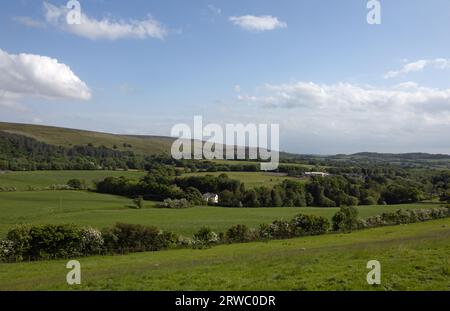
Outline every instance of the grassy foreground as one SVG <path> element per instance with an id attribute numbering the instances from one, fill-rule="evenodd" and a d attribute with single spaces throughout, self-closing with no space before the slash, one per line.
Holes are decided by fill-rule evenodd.
<path id="1" fill-rule="evenodd" d="M 138 253 L 121 256 L 112 256 L 80 258 L 82 281 L 82 285 L 69 287 L 64 280 L 68 271 L 65 267 L 66 260 L 8 264 L 0 264 L 0 290 L 66 290 L 73 289 L 96 290 L 450 290 L 450 218 L 422 223 L 370 229 L 349 234 L 333 234 L 276 241 L 226 245 L 203 250 L 182 249 L 148 253 Z M 373 259 L 381 262 L 381 286 L 371 286 L 366 283 L 366 262 Z"/>
<path id="2" fill-rule="evenodd" d="M 6 232 L 17 224 L 55 224 L 72 223 L 84 226 L 90 225 L 99 228 L 103 228 L 118 222 L 123 222 L 135 224 L 154 225 L 164 230 L 168 230 L 185 235 L 190 236 L 202 226 L 207 225 L 217 232 L 222 232 L 233 225 L 242 224 L 256 228 L 262 223 L 269 223 L 276 219 L 289 219 L 298 213 L 313 214 L 330 218 L 337 212 L 339 208 L 235 208 L 213 207 L 196 207 L 180 210 L 153 208 L 154 202 L 145 201 L 145 208 L 139 210 L 131 208 L 132 204 L 131 200 L 124 197 L 80 191 L 25 191 L 19 192 L 0 193 L 0 239 L 4 236 Z M 362 218 L 401 208 L 416 208 L 437 206 L 431 203 L 411 204 L 391 206 L 359 206 L 359 213 Z"/>

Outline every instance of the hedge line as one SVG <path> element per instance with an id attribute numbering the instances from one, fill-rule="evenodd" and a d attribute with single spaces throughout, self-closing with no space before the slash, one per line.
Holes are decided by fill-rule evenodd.
<path id="1" fill-rule="evenodd" d="M 184 247 L 202 248 L 221 243 L 234 243 L 288 238 L 312 235 L 319 235 L 327 233 L 331 229 L 336 232 L 342 231 L 346 232 L 359 229 L 390 225 L 405 224 L 443 218 L 450 217 L 450 206 L 425 209 L 406 210 L 402 209 L 392 212 L 370 217 L 365 220 L 357 218 L 357 209 L 353 207 L 343 207 L 332 217 L 332 228 L 328 219 L 320 216 L 299 214 L 290 220 L 276 220 L 269 224 L 261 224 L 258 229 L 249 228 L 245 225 L 234 225 L 224 233 L 217 234 L 207 227 L 202 227 L 191 239 L 182 237 L 172 232 L 161 231 L 157 227 L 118 223 L 101 231 L 92 227 L 82 228 L 72 225 L 52 225 L 34 226 L 20 225 L 9 231 L 5 240 L 0 240 L 0 261 L 7 262 L 15 262 L 27 260 L 53 259 L 93 255 L 122 254 L 130 252 L 155 251 L 171 248 Z"/>

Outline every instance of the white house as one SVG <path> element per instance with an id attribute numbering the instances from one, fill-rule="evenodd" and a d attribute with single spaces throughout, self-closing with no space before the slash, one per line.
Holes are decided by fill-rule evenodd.
<path id="1" fill-rule="evenodd" d="M 202 199 L 206 202 L 209 203 L 213 203 L 217 204 L 219 200 L 218 199 L 218 194 L 212 193 L 206 193 L 202 195 Z"/>

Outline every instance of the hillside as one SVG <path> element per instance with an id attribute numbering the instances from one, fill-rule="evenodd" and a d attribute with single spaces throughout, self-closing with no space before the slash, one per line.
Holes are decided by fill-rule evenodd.
<path id="1" fill-rule="evenodd" d="M 61 146 L 67 148 L 71 148 L 75 146 L 87 146 L 100 147 L 120 152 L 127 152 L 131 151 L 138 155 L 154 155 L 169 154 L 171 145 L 175 138 L 168 137 L 145 135 L 124 135 L 49 126 L 0 122 L 0 133 L 3 132 L 32 138 L 39 142 L 54 146 Z M 375 165 L 393 165 L 403 167 L 431 168 L 444 169 L 450 168 L 450 155 L 443 154 L 411 153 L 396 154 L 392 153 L 363 152 L 349 155 L 344 154 L 328 155 L 294 154 L 292 153 L 280 152 L 280 158 L 281 162 L 295 164 L 302 163 L 310 166 L 317 165 L 328 167 L 339 167 L 346 166 L 365 167 Z"/>
<path id="2" fill-rule="evenodd" d="M 98 132 L 82 130 L 48 126 L 12 123 L 0 122 L 0 131 L 26 136 L 48 144 L 66 147 L 71 147 L 77 145 L 82 146 L 90 144 L 94 146 L 104 146 L 110 149 L 116 149 L 120 151 L 128 151 L 132 150 L 136 153 L 148 155 L 166 153 L 170 152 L 170 147 L 174 139 L 169 137 L 152 136 L 120 135 Z"/>

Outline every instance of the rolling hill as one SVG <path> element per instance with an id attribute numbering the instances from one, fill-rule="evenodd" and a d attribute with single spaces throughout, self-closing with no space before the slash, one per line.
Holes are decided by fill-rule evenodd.
<path id="1" fill-rule="evenodd" d="M 169 137 L 153 136 L 121 135 L 98 132 L 49 126 L 0 122 L 0 130 L 8 133 L 26 136 L 51 145 L 70 147 L 77 145 L 81 146 L 91 144 L 94 146 L 104 146 L 110 149 L 116 149 L 120 151 L 127 151 L 132 150 L 136 153 L 150 155 L 156 154 L 169 153 L 171 145 L 174 139 Z"/>

